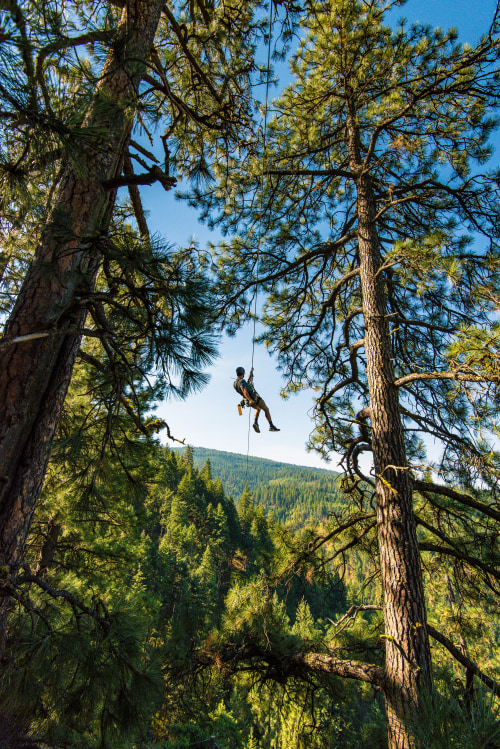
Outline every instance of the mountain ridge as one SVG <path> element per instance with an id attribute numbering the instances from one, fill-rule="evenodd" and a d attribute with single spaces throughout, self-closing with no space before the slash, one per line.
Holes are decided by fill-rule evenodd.
<path id="1" fill-rule="evenodd" d="M 263 507 L 267 513 L 271 512 L 278 522 L 294 527 L 321 523 L 327 518 L 328 514 L 346 501 L 340 486 L 341 474 L 332 470 L 299 465 L 252 456 L 247 456 L 242 454 L 190 446 L 193 454 L 193 462 L 196 468 L 201 469 L 209 459 L 213 478 L 219 478 L 226 494 L 231 495 L 237 502 L 247 485 L 252 494 L 253 501 Z M 174 448 L 174 452 L 184 453 L 187 448 Z"/>
<path id="2" fill-rule="evenodd" d="M 336 475 L 340 475 L 340 473 L 329 468 L 321 468 L 313 466 L 308 466 L 303 464 L 293 463 L 248 455 L 249 462 L 254 461 L 260 461 L 278 466 L 283 466 L 296 468 Z M 192 445 L 189 446 L 195 455 L 201 451 L 204 454 L 209 452 L 214 454 L 235 457 L 247 460 L 246 454 L 220 450 Z M 172 451 L 182 453 L 186 450 L 187 446 L 179 447 L 168 448 Z"/>

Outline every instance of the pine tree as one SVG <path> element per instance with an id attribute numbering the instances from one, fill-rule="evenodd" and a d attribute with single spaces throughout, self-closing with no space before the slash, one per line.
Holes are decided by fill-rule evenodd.
<path id="1" fill-rule="evenodd" d="M 309 607 L 306 601 L 302 599 L 297 608 L 296 619 L 291 632 L 304 640 L 309 640 L 313 641 L 322 635 L 321 631 L 317 629 Z"/>
<path id="2" fill-rule="evenodd" d="M 212 480 L 211 463 L 208 457 L 200 474 L 206 484 L 208 488 L 210 488 Z"/>
<path id="3" fill-rule="evenodd" d="M 190 467 L 192 470 L 194 467 L 194 453 L 192 448 L 189 444 L 185 450 L 183 454 L 183 458 L 182 458 L 184 465 Z"/>
<path id="4" fill-rule="evenodd" d="M 248 483 L 247 483 L 238 503 L 238 512 L 243 536 L 247 545 L 250 541 L 250 531 L 254 513 L 254 509 L 252 495 L 248 487 Z"/>
<path id="5" fill-rule="evenodd" d="M 175 184 L 174 170 L 187 179 L 202 180 L 207 174 L 207 152 L 224 140 L 230 152 L 252 115 L 250 76 L 253 69 L 253 47 L 263 23 L 254 17 L 255 4 L 246 4 L 244 11 L 230 3 L 180 3 L 168 9 L 163 2 L 79 2 L 53 3 L 48 14 L 43 2 L 7 3 L 5 11 L 9 44 L 2 45 L 2 180 L 6 213 L 4 228 L 22 227 L 37 239 L 25 243 L 26 254 L 8 254 L 2 262 L 3 282 L 7 277 L 12 304 L 0 348 L 0 473 L 2 477 L 0 523 L 2 561 L 16 569 L 21 560 L 33 512 L 43 483 L 48 457 L 84 332 L 88 313 L 92 313 L 91 335 L 101 338 L 112 362 L 123 360 L 127 346 L 115 333 L 109 319 L 118 312 L 123 333 L 127 314 L 134 319 L 134 304 L 139 304 L 143 326 L 163 295 L 152 277 L 142 284 L 132 269 L 143 259 L 143 268 L 155 254 L 137 186 L 159 182 L 167 190 Z M 171 382 L 180 375 L 179 394 L 205 382 L 199 371 L 214 353 L 207 337 L 207 299 L 195 293 L 196 305 L 185 315 L 191 294 L 173 267 L 168 279 L 185 300 L 166 309 L 159 336 L 176 337 L 178 360 L 169 362 L 149 345 L 150 361 Z M 122 223 L 128 208 L 116 202 L 116 190 L 129 187 L 130 207 L 141 242 L 127 242 L 127 231 L 115 236 L 116 225 Z M 163 160 L 133 139 L 135 127 L 164 131 Z M 196 262 L 189 252 L 183 255 L 192 276 Z M 115 299 L 120 287 L 127 286 L 127 299 Z M 136 371 L 141 365 L 140 356 L 126 365 Z M 109 284 L 101 297 L 101 278 Z M 141 173 L 135 174 L 133 164 L 140 165 Z"/>
<path id="6" fill-rule="evenodd" d="M 207 621 L 211 623 L 213 614 L 217 605 L 217 568 L 210 544 L 208 544 L 205 549 L 200 564 L 194 573 L 195 580 L 199 585 L 199 590 L 194 602 L 198 604 L 200 611 L 203 611 Z"/>
<path id="7" fill-rule="evenodd" d="M 220 224 L 237 235 L 220 248 L 221 307 L 231 331 L 250 313 L 246 292 L 258 282 L 267 294 L 264 341 L 277 353 L 291 393 L 307 385 L 321 390 L 316 402 L 317 430 L 310 444 L 325 455 L 340 452 L 353 505 L 352 517 L 337 524 L 352 535 L 348 548 L 377 536 L 384 611 L 386 655 L 382 688 L 386 698 L 391 749 L 414 746 L 409 724 L 417 718 L 420 695 L 431 690 L 431 662 L 420 558 L 422 550 L 452 556 L 497 579 L 498 571 L 482 554 L 495 545 L 494 534 L 475 534 L 469 524 L 463 537 L 465 506 L 476 509 L 484 526 L 499 518 L 493 505 L 500 462 L 494 445 L 485 441 L 481 425 L 497 431 L 498 399 L 492 396 L 499 377 L 480 335 L 490 342 L 498 281 L 497 175 L 482 168 L 491 151 L 487 141 L 495 122 L 488 115 L 500 100 L 497 26 L 474 49 L 457 43 L 455 33 L 402 24 L 395 30 L 383 24 L 389 4 L 333 0 L 311 6 L 304 18 L 305 36 L 291 64 L 294 81 L 274 105 L 277 113 L 269 125 L 264 180 L 260 180 L 263 154 L 221 176 L 219 192 L 205 195 L 207 212 L 224 203 Z M 430 435 L 442 444 L 441 478 L 468 488 L 469 495 L 425 481 L 420 469 L 426 453 L 420 435 Z M 259 254 L 259 278 L 255 280 L 256 227 L 261 219 L 265 240 Z M 416 488 L 436 506 L 431 520 L 421 513 Z M 473 325 L 476 355 L 468 355 L 466 339 Z M 367 453 L 373 460 L 375 481 L 366 472 L 362 460 Z M 452 499 L 461 521 L 451 520 L 447 498 Z M 477 493 L 479 483 L 492 489 L 487 501 Z M 440 522 L 452 522 L 457 537 L 452 538 Z M 376 512 L 370 505 L 372 491 L 376 498 Z M 356 678 L 367 679 L 363 667 Z"/>
<path id="8" fill-rule="evenodd" d="M 91 747 L 139 737 L 146 729 L 162 690 L 158 667 L 158 650 L 149 635 L 160 610 L 159 581 L 164 573 L 157 549 L 142 530 L 148 517 L 147 502 L 148 484 L 155 469 L 158 444 L 140 432 L 125 408 L 117 417 L 112 441 L 108 434 L 109 421 L 106 406 L 98 401 L 89 385 L 92 377 L 87 367 L 78 364 L 54 448 L 44 490 L 34 518 L 22 568 L 17 576 L 3 577 L 3 583 L 15 605 L 6 606 L 10 658 L 0 677 L 1 733 L 6 720 L 29 722 L 32 741 L 55 745 L 59 743 Z M 88 411 L 93 409 L 94 419 L 88 419 Z M 90 410 L 88 400 L 95 400 Z"/>

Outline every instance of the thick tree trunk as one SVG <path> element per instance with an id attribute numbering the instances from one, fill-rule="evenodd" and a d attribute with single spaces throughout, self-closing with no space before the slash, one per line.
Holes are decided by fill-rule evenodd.
<path id="1" fill-rule="evenodd" d="M 86 132 L 82 134 L 80 152 L 63 176 L 48 222 L 43 230 L 36 254 L 0 342 L 0 563 L 15 569 L 21 561 L 30 524 L 43 481 L 53 437 L 58 425 L 87 312 L 78 302 L 93 288 L 100 261 L 99 239 L 105 231 L 111 215 L 115 194 L 102 186 L 103 181 L 114 177 L 120 172 L 133 121 L 134 104 L 140 81 L 159 21 L 163 0 L 129 0 L 124 8 L 115 39 L 105 63 L 85 125 Z M 45 337 L 13 343 L 13 339 L 47 332 Z"/>
<path id="2" fill-rule="evenodd" d="M 376 208 L 369 175 L 362 169 L 354 113 L 352 109 L 348 118 L 348 128 L 351 168 L 357 176 L 358 241 L 365 330 L 365 347 L 373 453 L 376 481 L 378 538 L 382 581 L 386 652 L 384 689 L 389 727 L 389 749 L 409 749 L 414 746 L 410 724 L 418 718 L 420 692 L 431 688 L 431 662 L 420 560 L 412 502 L 412 483 L 405 451 L 404 435 L 400 416 L 398 390 L 394 385 L 393 355 L 388 322 L 384 279 L 381 270 L 381 255 L 375 221 Z"/>

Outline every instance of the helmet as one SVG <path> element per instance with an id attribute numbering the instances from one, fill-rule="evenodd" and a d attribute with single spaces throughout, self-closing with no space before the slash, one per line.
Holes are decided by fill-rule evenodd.
<path id="1" fill-rule="evenodd" d="M 244 375 L 245 373 L 245 369 L 242 367 L 237 367 L 236 370 L 236 374 L 237 376 Z"/>

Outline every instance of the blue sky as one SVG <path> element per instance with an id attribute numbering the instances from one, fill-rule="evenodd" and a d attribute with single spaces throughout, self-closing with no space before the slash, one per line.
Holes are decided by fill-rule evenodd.
<path id="1" fill-rule="evenodd" d="M 249 450 L 250 455 L 290 463 L 320 467 L 329 467 L 317 454 L 306 452 L 305 444 L 314 426 L 310 416 L 313 405 L 313 392 L 306 390 L 287 400 L 280 399 L 280 390 L 283 384 L 275 363 L 263 346 L 255 346 L 255 386 L 269 406 L 274 422 L 282 431 L 269 434 L 263 413 L 261 417 L 261 435 L 249 430 L 248 412 L 239 417 L 237 409 L 238 398 L 232 387 L 236 366 L 243 366 L 249 371 L 251 361 L 253 328 L 249 325 L 233 338 L 222 337 L 219 358 L 209 370 L 211 377 L 209 385 L 200 393 L 192 395 L 185 401 L 171 400 L 158 404 L 157 415 L 167 421 L 173 435 L 191 445 L 244 454 Z M 483 0 L 473 3 L 462 0 L 409 0 L 408 4 L 396 10 L 396 18 L 404 17 L 410 22 L 420 22 L 444 28 L 458 27 L 461 41 L 475 43 L 480 36 L 488 31 L 496 6 L 496 0 Z M 201 246 L 216 239 L 197 219 L 196 211 L 176 199 L 173 192 L 166 193 L 160 188 L 144 188 L 142 195 L 145 206 L 149 212 L 149 225 L 153 232 L 160 234 L 170 243 L 185 245 L 194 237 Z M 336 469 L 336 456 L 332 455 L 331 468 Z"/>

